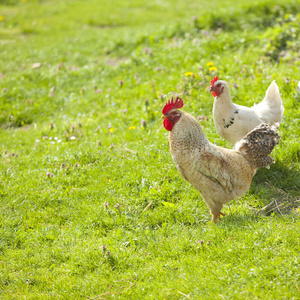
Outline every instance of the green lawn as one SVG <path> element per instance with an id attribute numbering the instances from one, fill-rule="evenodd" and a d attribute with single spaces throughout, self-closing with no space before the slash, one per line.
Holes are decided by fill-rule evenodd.
<path id="1" fill-rule="evenodd" d="M 300 147 L 299 143 L 300 111 L 300 7 L 298 1 L 232 1 L 163 0 L 150 2 L 138 0 L 109 1 L 39 0 L 1 0 L 0 6 L 0 299 L 284 299 L 300 299 L 300 209 L 290 205 L 300 200 Z M 280 142 L 273 152 L 276 162 L 269 169 L 260 169 L 255 176 L 249 192 L 242 198 L 231 202 L 223 208 L 227 216 L 215 225 L 210 224 L 210 213 L 199 193 L 181 177 L 172 161 L 168 144 L 168 132 L 162 127 L 161 110 L 169 97 L 180 94 L 185 103 L 184 110 L 198 118 L 207 137 L 216 144 L 225 147 L 232 147 L 215 132 L 212 116 L 213 97 L 208 90 L 210 80 L 217 75 L 228 82 L 234 103 L 250 106 L 261 101 L 270 83 L 275 79 L 279 87 L 285 108 L 283 122 L 279 128 Z M 256 212 L 275 200 L 282 206 L 267 215 Z"/>

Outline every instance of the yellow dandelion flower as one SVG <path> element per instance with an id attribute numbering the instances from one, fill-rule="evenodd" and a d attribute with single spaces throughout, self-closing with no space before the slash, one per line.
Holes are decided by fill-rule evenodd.
<path id="1" fill-rule="evenodd" d="M 208 62 L 207 65 L 209 67 L 213 66 L 215 64 L 212 62 Z"/>
<path id="2" fill-rule="evenodd" d="M 192 72 L 187 72 L 183 75 L 188 76 L 193 76 L 195 74 Z"/>
<path id="3" fill-rule="evenodd" d="M 131 126 L 130 125 L 129 130 L 136 129 L 136 126 Z"/>
<path id="4" fill-rule="evenodd" d="M 0 21 L 3 21 L 4 19 L 4 17 L 2 16 L 0 16 Z"/>
<path id="5" fill-rule="evenodd" d="M 216 71 L 218 69 L 214 66 L 212 67 L 210 67 L 209 70 L 212 71 Z"/>
<path id="6" fill-rule="evenodd" d="M 111 128 L 110 127 L 109 132 L 113 132 L 115 129 L 116 128 Z"/>

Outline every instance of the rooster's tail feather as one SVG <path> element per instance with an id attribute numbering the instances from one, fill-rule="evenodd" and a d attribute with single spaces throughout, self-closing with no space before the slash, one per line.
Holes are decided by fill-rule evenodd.
<path id="1" fill-rule="evenodd" d="M 255 168 L 265 167 L 269 168 L 269 164 L 274 163 L 274 158 L 271 156 L 269 156 L 276 145 L 278 145 L 280 137 L 277 132 L 279 124 L 280 123 L 276 123 L 272 126 L 265 123 L 261 123 L 251 131 L 240 141 L 236 144 L 235 149 L 243 154 L 245 157 L 251 164 Z"/>

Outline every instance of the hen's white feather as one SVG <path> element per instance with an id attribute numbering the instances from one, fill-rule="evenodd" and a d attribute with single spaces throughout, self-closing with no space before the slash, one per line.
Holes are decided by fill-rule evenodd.
<path id="1" fill-rule="evenodd" d="M 255 104 L 252 108 L 253 110 L 260 119 L 267 123 L 271 125 L 275 123 L 276 122 L 281 122 L 283 115 L 284 109 L 280 95 L 280 94 L 278 86 L 274 80 L 270 85 L 266 93 L 266 95 L 262 102 L 258 103 L 260 104 Z"/>
<path id="2" fill-rule="evenodd" d="M 232 143 L 234 145 L 239 141 L 249 132 L 261 123 L 265 122 L 271 125 L 278 122 L 281 122 L 284 110 L 280 96 L 279 89 L 275 81 L 271 83 L 262 102 L 250 108 L 232 103 L 228 87 L 225 81 L 218 80 L 215 84 L 221 83 L 223 87 L 223 91 L 219 96 L 215 97 L 213 112 L 214 121 L 217 132 L 225 139 Z"/>

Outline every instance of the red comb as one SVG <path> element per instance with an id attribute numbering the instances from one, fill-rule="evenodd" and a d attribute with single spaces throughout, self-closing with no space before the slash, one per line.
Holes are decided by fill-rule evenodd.
<path id="1" fill-rule="evenodd" d="M 162 111 L 163 115 L 164 114 L 173 109 L 180 108 L 184 107 L 183 106 L 183 100 L 181 98 L 177 97 L 176 98 L 175 103 L 173 100 L 173 96 L 172 99 L 167 102 L 164 107 Z"/>
<path id="2" fill-rule="evenodd" d="M 213 78 L 210 83 L 211 83 L 210 86 L 211 87 L 213 87 L 214 83 L 219 80 L 218 76 L 217 76 Z"/>

